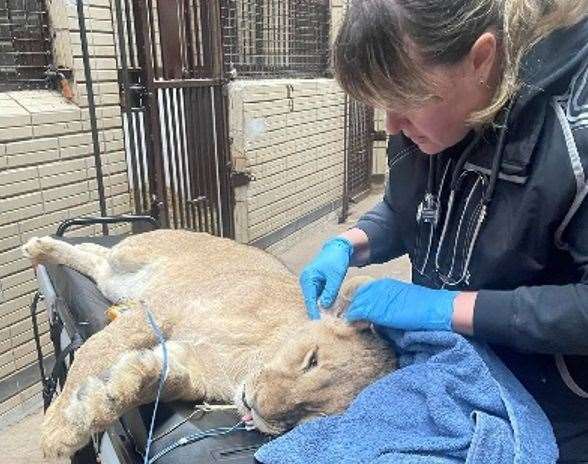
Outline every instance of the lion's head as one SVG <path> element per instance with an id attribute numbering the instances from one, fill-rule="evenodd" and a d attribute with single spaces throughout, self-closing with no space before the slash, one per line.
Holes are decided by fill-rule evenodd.
<path id="1" fill-rule="evenodd" d="M 318 416 L 341 413 L 361 390 L 396 367 L 396 361 L 392 348 L 366 325 L 350 325 L 335 314 L 325 314 L 320 321 L 309 321 L 299 328 L 293 328 L 291 339 L 276 354 L 272 360 L 247 378 L 235 395 L 235 402 L 246 421 L 251 422 L 259 430 L 273 435 L 283 433 L 299 423 Z"/>

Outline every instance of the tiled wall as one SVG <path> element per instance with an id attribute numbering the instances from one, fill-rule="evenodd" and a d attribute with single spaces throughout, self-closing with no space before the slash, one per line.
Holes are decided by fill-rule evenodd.
<path id="1" fill-rule="evenodd" d="M 67 218 L 99 214 L 95 166 L 75 3 L 65 0 L 50 0 L 48 4 L 54 33 L 54 53 L 57 63 L 74 69 L 75 102 L 68 102 L 56 91 L 36 90 L 0 93 L 0 428 L 15 420 L 40 403 L 40 384 L 31 381 L 39 377 L 28 307 L 37 284 L 29 264 L 21 255 L 20 246 L 30 237 L 53 233 L 60 222 Z M 124 153 L 111 13 L 109 0 L 85 0 L 90 51 L 91 62 L 97 108 L 100 146 L 109 215 L 130 212 L 125 157 Z M 46 318 L 42 307 L 40 313 L 42 341 L 46 353 L 50 352 Z M 72 234 L 90 234 L 98 230 L 92 227 L 78 230 Z"/>
<path id="2" fill-rule="evenodd" d="M 312 220 L 311 215 L 319 213 L 315 219 L 338 208 L 343 186 L 343 130 L 344 116 L 343 93 L 332 79 L 314 79 L 310 80 L 269 80 L 233 82 L 230 86 L 229 95 L 230 100 L 229 125 L 232 139 L 231 154 L 238 168 L 250 172 L 254 177 L 249 186 L 236 188 L 236 232 L 238 241 L 257 244 L 264 247 L 271 245 L 296 229 L 287 230 L 296 221 Z"/>

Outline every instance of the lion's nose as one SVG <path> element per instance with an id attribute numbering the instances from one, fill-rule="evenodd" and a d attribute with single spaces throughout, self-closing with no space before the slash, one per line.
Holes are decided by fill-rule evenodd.
<path id="1" fill-rule="evenodd" d="M 249 410 L 251 410 L 252 409 L 248 403 L 246 399 L 246 396 L 245 391 L 243 388 L 242 395 L 242 402 L 245 407 Z"/>

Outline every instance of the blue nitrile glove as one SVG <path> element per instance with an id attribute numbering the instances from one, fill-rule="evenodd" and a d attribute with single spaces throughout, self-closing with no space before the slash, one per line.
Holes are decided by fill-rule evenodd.
<path id="1" fill-rule="evenodd" d="M 361 287 L 357 291 L 346 313 L 347 320 L 351 321 L 366 320 L 382 326 L 404 330 L 452 330 L 453 301 L 459 292 L 453 291 L 432 289 L 391 279 L 379 279 Z"/>
<path id="2" fill-rule="evenodd" d="M 349 266 L 351 256 L 353 252 L 353 246 L 349 240 L 341 237 L 337 237 L 326 242 L 318 254 L 311 263 L 304 268 L 300 276 L 300 283 L 303 295 L 308 314 L 311 319 L 320 319 L 319 305 L 326 308 L 331 307 L 336 298 L 346 274 Z"/>

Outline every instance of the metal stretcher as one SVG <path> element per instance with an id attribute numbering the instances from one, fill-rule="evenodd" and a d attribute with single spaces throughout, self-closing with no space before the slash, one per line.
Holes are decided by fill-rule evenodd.
<path id="1" fill-rule="evenodd" d="M 65 383 L 68 368 L 75 355 L 75 351 L 87 339 L 106 325 L 105 311 L 112 303 L 105 299 L 91 279 L 69 268 L 59 265 L 44 265 L 37 268 L 39 291 L 33 302 L 31 310 L 39 354 L 39 365 L 43 382 L 43 395 L 46 410 L 55 392 Z M 213 407 L 200 409 L 195 412 L 194 405 L 183 402 L 160 403 L 157 412 L 149 458 L 155 464 L 211 463 L 220 464 L 251 464 L 256 462 L 252 455 L 262 444 L 268 441 L 268 437 L 253 431 L 237 430 L 221 436 L 202 436 L 206 431 L 235 425 L 236 417 L 233 411 Z M 103 434 L 75 454 L 71 459 L 71 464 L 142 464 L 153 410 L 153 403 L 140 407 L 126 414 Z M 72 225 L 132 223 L 135 231 L 147 230 L 156 226 L 155 220 L 147 216 L 123 216 L 104 218 L 84 218 L 67 221 L 60 225 L 55 237 L 73 244 L 90 242 L 111 248 L 125 237 L 121 235 L 79 238 L 67 237 L 63 235 Z M 54 361 L 51 374 L 47 375 L 41 353 L 35 314 L 37 304 L 40 298 L 44 299 L 49 313 L 50 333 L 54 349 Z M 192 437 L 191 443 L 186 437 Z"/>

